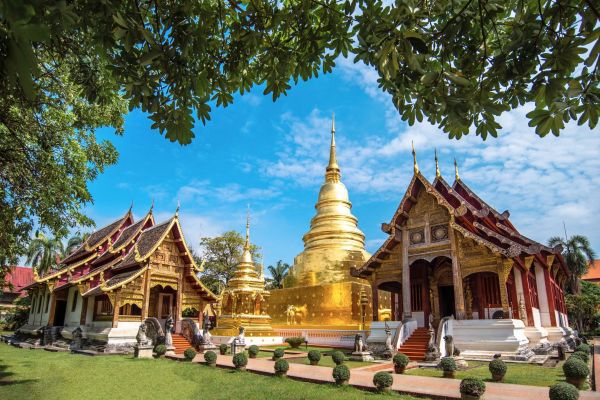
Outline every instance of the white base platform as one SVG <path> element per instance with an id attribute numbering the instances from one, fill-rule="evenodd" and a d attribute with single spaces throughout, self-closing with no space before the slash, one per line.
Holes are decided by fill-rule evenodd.
<path id="1" fill-rule="evenodd" d="M 525 334 L 525 325 L 521 320 L 511 319 L 489 319 L 487 320 L 452 320 L 452 328 L 454 343 L 462 352 L 471 351 L 478 351 L 502 353 L 516 353 L 530 343 Z"/>

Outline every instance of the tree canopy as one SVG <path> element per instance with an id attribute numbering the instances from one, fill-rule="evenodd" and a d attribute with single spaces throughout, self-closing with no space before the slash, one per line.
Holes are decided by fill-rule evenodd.
<path id="1" fill-rule="evenodd" d="M 567 267 L 571 273 L 569 281 L 569 289 L 572 294 L 580 294 L 580 279 L 588 270 L 590 264 L 595 259 L 596 255 L 587 237 L 580 235 L 574 235 L 566 239 L 559 237 L 553 237 L 549 239 L 548 244 L 551 248 L 560 245 L 564 249 L 562 254 L 565 260 Z"/>
<path id="2" fill-rule="evenodd" d="M 228 231 L 217 237 L 204 237 L 200 238 L 201 256 L 194 256 L 198 265 L 204 264 L 204 272 L 201 273 L 201 277 L 204 283 L 215 293 L 219 294 L 227 284 L 233 275 L 235 268 L 240 261 L 244 246 L 245 240 L 237 231 Z M 250 244 L 250 251 L 254 260 L 260 259 L 260 247 Z"/>

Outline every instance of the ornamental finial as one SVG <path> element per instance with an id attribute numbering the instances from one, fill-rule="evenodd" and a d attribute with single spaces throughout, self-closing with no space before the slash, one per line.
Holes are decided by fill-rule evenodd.
<path id="1" fill-rule="evenodd" d="M 419 169 L 417 161 L 415 148 L 414 146 L 414 142 L 411 141 L 412 149 L 413 161 L 414 173 L 417 174 L 419 173 Z"/>
<path id="2" fill-rule="evenodd" d="M 440 178 L 441 176 L 441 172 L 439 166 L 438 158 L 437 154 L 437 150 L 438 149 L 434 148 L 435 159 L 436 177 L 436 178 Z"/>
<path id="3" fill-rule="evenodd" d="M 246 231 L 246 235 L 244 248 L 245 250 L 250 248 L 249 238 L 250 234 L 250 208 L 248 203 L 247 208 L 247 216 Z"/>
<path id="4" fill-rule="evenodd" d="M 154 206 L 154 198 L 152 198 L 151 208 L 150 208 L 149 212 L 152 213 Z"/>
<path id="5" fill-rule="evenodd" d="M 329 163 L 326 169 L 326 173 L 325 175 L 326 181 L 339 181 L 341 177 L 340 176 L 340 171 L 339 167 L 337 163 L 336 155 L 335 132 L 335 114 L 332 114 L 331 138 L 330 149 Z"/>
<path id="6" fill-rule="evenodd" d="M 104 271 L 101 271 L 99 275 L 99 277 L 100 285 L 104 285 L 106 283 L 105 280 L 104 275 Z"/>
<path id="7" fill-rule="evenodd" d="M 180 201 L 178 198 L 177 203 L 177 207 L 175 213 L 175 217 L 178 217 L 179 212 L 180 208 Z"/>
<path id="8" fill-rule="evenodd" d="M 456 158 L 454 158 L 455 175 L 455 180 L 458 181 L 460 180 L 459 172 L 458 168 L 458 164 L 457 163 Z"/>

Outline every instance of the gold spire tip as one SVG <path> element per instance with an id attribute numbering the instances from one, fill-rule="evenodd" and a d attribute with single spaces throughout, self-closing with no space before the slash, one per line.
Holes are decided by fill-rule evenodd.
<path id="1" fill-rule="evenodd" d="M 416 153 L 413 140 L 411 142 L 412 149 L 413 161 L 414 173 L 417 174 L 419 173 L 419 169 L 416 156 Z"/>
<path id="2" fill-rule="evenodd" d="M 331 138 L 330 149 L 329 162 L 326 169 L 326 181 L 339 181 L 340 179 L 339 167 L 337 163 L 336 154 L 335 131 L 335 117 L 333 113 L 332 120 Z"/>
<path id="3" fill-rule="evenodd" d="M 435 159 L 436 175 L 437 178 L 441 177 L 441 172 L 439 166 L 437 151 L 437 150 L 438 149 L 434 148 Z"/>
<path id="4" fill-rule="evenodd" d="M 458 167 L 458 165 L 455 157 L 454 159 L 455 175 L 456 182 L 457 181 L 461 180 L 460 179 Z"/>
<path id="5" fill-rule="evenodd" d="M 334 133 L 335 133 L 335 113 L 332 113 L 332 123 L 331 132 Z"/>
<path id="6" fill-rule="evenodd" d="M 250 208 L 248 203 L 247 209 L 247 213 L 246 230 L 245 246 L 244 247 L 245 249 L 249 248 L 249 244 L 250 228 Z"/>

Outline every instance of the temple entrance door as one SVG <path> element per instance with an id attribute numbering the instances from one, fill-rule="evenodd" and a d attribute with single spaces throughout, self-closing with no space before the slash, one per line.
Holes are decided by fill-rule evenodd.
<path id="1" fill-rule="evenodd" d="M 158 301 L 158 318 L 162 320 L 162 319 L 166 320 L 172 312 L 173 306 L 173 293 L 160 293 Z"/>
<path id="2" fill-rule="evenodd" d="M 455 315 L 455 305 L 454 288 L 451 284 L 447 286 L 439 286 L 439 292 L 440 318 L 449 317 L 447 316 Z"/>
<path id="3" fill-rule="evenodd" d="M 401 321 L 402 315 L 402 306 L 401 283 L 396 281 L 389 281 L 378 284 L 377 288 L 378 304 L 377 316 L 376 320 L 381 321 L 389 320 L 394 321 Z"/>
<path id="4" fill-rule="evenodd" d="M 56 308 L 55 312 L 53 325 L 56 326 L 63 326 L 66 314 L 67 302 L 66 300 L 56 300 Z"/>

